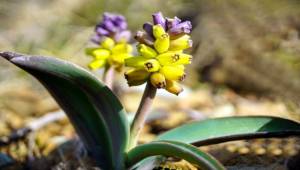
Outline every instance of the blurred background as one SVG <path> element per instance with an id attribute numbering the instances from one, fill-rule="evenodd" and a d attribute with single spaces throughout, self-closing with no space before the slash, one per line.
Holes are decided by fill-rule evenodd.
<path id="1" fill-rule="evenodd" d="M 161 11 L 167 16 L 171 17 L 175 15 L 192 21 L 194 27 L 192 36 L 195 45 L 191 51 L 194 56 L 193 66 L 189 70 L 193 73 L 188 82 L 189 85 L 196 85 L 200 82 L 208 82 L 215 86 L 226 86 L 242 93 L 254 92 L 259 95 L 271 95 L 280 96 L 299 104 L 300 94 L 300 78 L 299 74 L 300 64 L 300 43 L 299 39 L 300 21 L 300 2 L 296 0 L 283 1 L 279 0 L 256 0 L 252 1 L 232 0 L 225 2 L 221 0 L 168 0 L 164 1 L 154 0 L 124 0 L 120 1 L 114 0 L 31 0 L 25 1 L 13 0 L 0 0 L 0 50 L 10 50 L 28 54 L 55 56 L 75 62 L 85 67 L 90 59 L 84 55 L 83 49 L 87 47 L 95 25 L 101 18 L 102 13 L 106 11 L 121 13 L 127 17 L 130 29 L 134 31 L 138 30 L 145 21 L 151 20 L 151 14 L 157 11 Z M 10 67 L 1 59 L 2 72 L 5 75 Z M 8 76 L 1 76 L 1 80 Z M 9 76 L 10 80 L 14 77 Z"/>
<path id="2" fill-rule="evenodd" d="M 201 119 L 209 117 L 256 114 L 266 114 L 286 117 L 300 121 L 300 1 L 295 0 L 196 0 L 40 0 L 0 0 L 0 51 L 9 50 L 27 54 L 53 56 L 77 63 L 85 68 L 91 59 L 84 54 L 84 49 L 89 46 L 94 27 L 100 19 L 103 12 L 111 12 L 120 13 L 126 16 L 130 29 L 134 31 L 139 30 L 145 21 L 151 21 L 151 14 L 158 11 L 162 11 L 164 15 L 170 17 L 177 16 L 185 20 L 191 20 L 193 25 L 192 38 L 194 42 L 194 46 L 190 51 L 194 57 L 192 65 L 188 69 L 185 92 L 181 97 L 166 102 L 164 98 L 158 99 L 155 108 L 161 112 L 167 111 L 176 112 L 169 107 L 177 108 L 174 121 L 164 122 L 165 129 L 178 125 L 181 121 L 176 120 Z M 57 105 L 39 83 L 24 72 L 8 63 L 8 62 L 0 58 L 0 134 L 7 134 L 13 129 L 23 127 L 28 121 L 45 114 L 59 109 Z M 72 128 L 65 120 L 59 123 L 51 125 L 49 135 L 41 137 L 40 143 L 45 143 L 43 139 L 55 136 L 73 137 Z M 140 97 L 140 91 L 136 93 L 130 92 L 120 96 L 124 101 L 125 106 L 129 112 L 134 112 Z M 46 149 L 45 153 L 50 152 L 54 147 Z M 132 97 L 130 101 L 123 99 L 128 97 Z M 60 131 L 61 125 L 65 127 L 63 131 Z M 149 138 L 154 137 L 148 134 Z M 28 116 L 28 120 L 23 118 Z"/>

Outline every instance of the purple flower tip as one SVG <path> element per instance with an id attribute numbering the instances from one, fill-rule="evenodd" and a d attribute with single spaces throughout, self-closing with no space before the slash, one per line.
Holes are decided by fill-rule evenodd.
<path id="1" fill-rule="evenodd" d="M 131 32 L 127 30 L 123 31 L 122 31 L 115 34 L 115 37 L 114 37 L 117 42 L 123 41 L 127 41 L 126 42 L 130 40 L 131 34 Z"/>
<path id="2" fill-rule="evenodd" d="M 191 33 L 192 27 L 192 25 L 190 21 L 182 21 L 182 20 L 175 16 L 174 18 L 165 18 L 160 11 L 152 15 L 153 19 L 153 24 L 146 22 L 143 26 L 143 28 L 147 34 L 149 38 L 151 38 L 150 40 L 154 38 L 153 35 L 153 25 L 155 25 L 159 24 L 164 28 L 166 32 L 168 32 L 170 36 L 176 36 L 180 35 L 187 34 Z"/>
<path id="3" fill-rule="evenodd" d="M 160 11 L 152 15 L 153 19 L 153 24 L 148 22 L 144 23 L 143 27 L 144 31 L 144 35 L 140 32 L 138 32 L 138 33 L 135 37 L 140 43 L 145 42 L 146 42 L 153 45 L 155 39 L 153 35 L 153 25 L 155 25 L 160 24 L 171 37 L 169 38 L 174 39 L 176 39 L 182 35 L 186 34 L 190 34 L 192 29 L 192 25 L 190 21 L 183 21 L 177 17 L 176 16 L 173 18 L 165 18 Z M 192 46 L 192 41 L 191 42 L 190 40 L 189 45 Z"/>
<path id="4" fill-rule="evenodd" d="M 182 22 L 178 24 L 173 25 L 169 30 L 169 33 L 172 35 L 187 34 L 189 34 L 191 32 L 192 26 L 190 21 L 186 21 Z"/>
<path id="5" fill-rule="evenodd" d="M 94 43 L 95 41 L 93 40 L 98 39 L 103 39 L 100 37 L 107 36 L 105 37 L 117 38 L 115 39 L 116 41 L 121 40 L 129 40 L 130 36 L 131 35 L 129 31 L 127 31 L 127 24 L 126 20 L 124 16 L 112 13 L 105 12 L 103 15 L 103 18 L 101 22 L 96 25 L 95 30 L 96 36 L 91 39 Z M 95 37 L 98 36 L 100 36 L 97 38 Z"/>
<path id="6" fill-rule="evenodd" d="M 153 16 L 152 14 L 153 20 L 154 25 L 160 24 L 162 27 L 166 29 L 166 20 L 162 14 L 161 12 L 156 12 L 158 13 L 154 13 Z"/>
<path id="7" fill-rule="evenodd" d="M 174 27 L 182 21 L 177 17 L 175 15 L 174 19 L 170 18 L 167 18 L 167 28 L 169 29 L 173 27 Z"/>
<path id="8" fill-rule="evenodd" d="M 143 25 L 143 28 L 147 34 L 153 38 L 154 38 L 153 33 L 153 25 L 151 23 L 147 22 Z"/>

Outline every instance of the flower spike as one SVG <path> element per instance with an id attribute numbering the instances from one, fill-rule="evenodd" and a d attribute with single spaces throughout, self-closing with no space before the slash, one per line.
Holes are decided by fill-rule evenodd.
<path id="1" fill-rule="evenodd" d="M 121 15 L 110 13 L 104 13 L 102 21 L 96 25 L 95 30 L 95 34 L 92 38 L 91 41 L 97 44 L 98 46 L 94 48 L 90 48 L 86 49 L 86 54 L 91 56 L 95 59 L 88 66 L 93 70 L 95 70 L 104 67 L 107 69 L 113 67 L 115 70 L 120 71 L 123 65 L 125 59 L 131 57 L 132 48 L 127 42 L 130 40 L 131 32 L 127 30 L 127 23 L 125 17 Z"/>
<path id="2" fill-rule="evenodd" d="M 137 46 L 137 51 L 140 56 L 125 59 L 125 65 L 134 69 L 138 69 L 139 71 L 144 70 L 143 74 L 145 79 L 140 79 L 136 80 L 131 76 L 126 76 L 129 85 L 139 85 L 148 81 L 156 88 L 164 88 L 169 92 L 177 95 L 183 90 L 178 82 L 183 81 L 186 75 L 185 72 L 185 65 L 191 64 L 192 56 L 184 53 L 183 50 L 192 47 L 192 41 L 190 35 L 192 26 L 190 21 L 183 21 L 176 16 L 172 19 L 163 17 L 162 12 L 158 12 L 152 15 L 153 19 L 153 23 L 146 22 L 143 26 L 144 32 L 139 30 L 135 37 L 135 38 L 139 43 Z M 127 75 L 132 75 L 132 69 L 124 74 Z"/>

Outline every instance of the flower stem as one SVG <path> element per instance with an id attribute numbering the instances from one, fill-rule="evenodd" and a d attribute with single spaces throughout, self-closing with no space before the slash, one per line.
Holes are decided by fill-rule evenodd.
<path id="1" fill-rule="evenodd" d="M 132 121 L 130 132 L 129 149 L 130 149 L 137 145 L 137 142 L 140 132 L 142 129 L 145 123 L 146 118 L 150 111 L 153 101 L 154 98 L 156 94 L 156 88 L 149 82 L 148 81 L 143 95 L 139 106 L 134 118 L 133 123 Z"/>
<path id="2" fill-rule="evenodd" d="M 111 91 L 113 87 L 114 73 L 115 72 L 113 67 L 110 67 L 105 70 L 103 80 L 107 87 L 108 86 Z"/>

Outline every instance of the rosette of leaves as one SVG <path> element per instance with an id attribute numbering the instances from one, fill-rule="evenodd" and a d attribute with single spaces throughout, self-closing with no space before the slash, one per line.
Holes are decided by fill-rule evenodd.
<path id="1" fill-rule="evenodd" d="M 126 117 L 126 112 L 117 97 L 104 85 L 91 74 L 87 71 L 71 63 L 50 57 L 24 55 L 10 52 L 2 52 L 0 55 L 12 63 L 28 72 L 40 81 L 46 88 L 65 112 L 70 120 L 88 152 L 90 157 L 96 161 L 98 166 L 103 169 L 119 170 L 126 169 L 136 169 L 155 166 L 166 157 L 176 157 L 184 159 L 203 169 L 226 169 L 218 161 L 208 154 L 203 152 L 195 147 L 198 146 L 213 144 L 235 140 L 256 138 L 300 136 L 300 124 L 291 120 L 276 117 L 258 116 L 232 117 L 220 118 L 194 122 L 183 125 L 161 135 L 154 141 L 146 144 L 140 145 L 128 150 L 128 138 L 129 134 L 128 127 L 129 123 Z"/>

